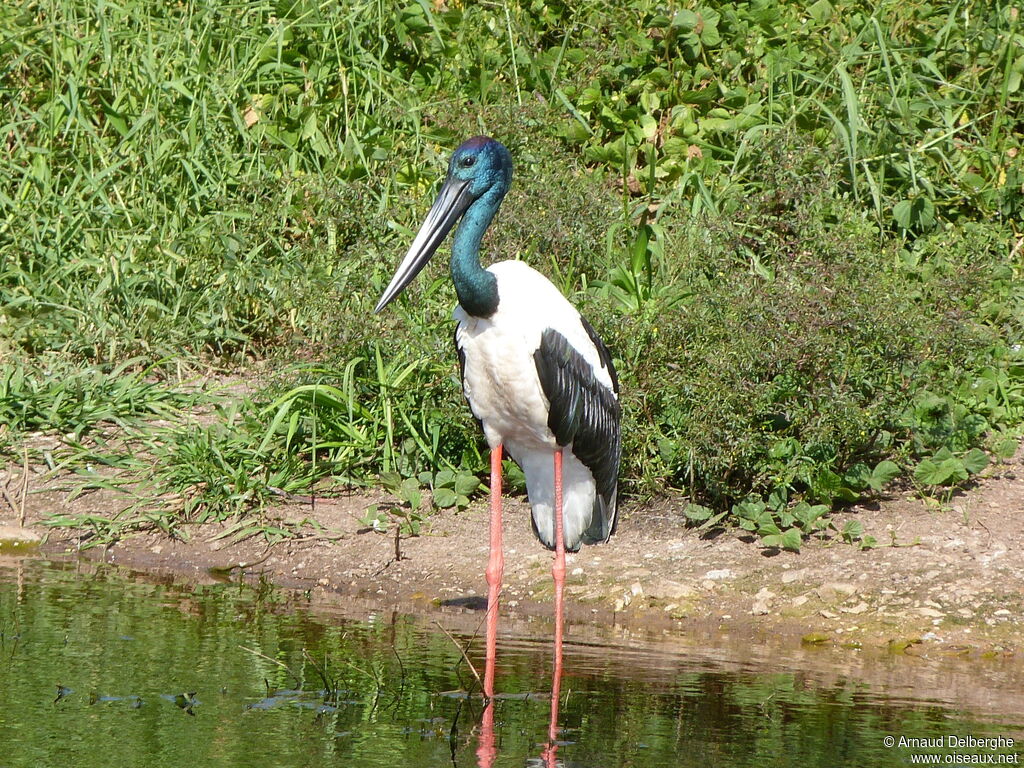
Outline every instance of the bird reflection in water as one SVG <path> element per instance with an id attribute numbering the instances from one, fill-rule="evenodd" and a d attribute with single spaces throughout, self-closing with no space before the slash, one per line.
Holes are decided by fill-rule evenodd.
<path id="1" fill-rule="evenodd" d="M 484 705 L 481 717 L 478 745 L 476 752 L 478 768 L 492 768 L 497 755 L 497 748 L 494 727 L 494 718 L 495 702 L 493 689 L 494 663 L 492 656 L 486 660 L 485 678 Z M 552 681 L 552 688 L 550 702 L 550 716 L 547 742 L 540 754 L 541 764 L 545 768 L 555 768 L 559 764 L 557 760 L 558 740 L 558 725 L 561 679 L 562 675 L 561 632 L 559 632 Z"/>

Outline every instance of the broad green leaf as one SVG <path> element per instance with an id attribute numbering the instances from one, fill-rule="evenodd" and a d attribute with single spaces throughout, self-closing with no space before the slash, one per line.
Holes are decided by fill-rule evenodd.
<path id="1" fill-rule="evenodd" d="M 695 521 L 702 521 L 706 520 L 712 516 L 713 510 L 707 507 L 697 504 L 689 503 L 684 510 L 684 513 L 688 519 Z"/>
<path id="2" fill-rule="evenodd" d="M 808 15 L 819 25 L 824 24 L 831 19 L 833 12 L 833 8 L 831 4 L 828 0 L 819 0 L 809 6 L 807 10 Z"/>
<path id="3" fill-rule="evenodd" d="M 863 463 L 857 463 L 852 466 L 844 473 L 843 478 L 844 482 L 852 489 L 861 490 L 868 487 L 871 471 L 867 465 Z"/>
<path id="4" fill-rule="evenodd" d="M 811 505 L 806 502 L 800 502 L 792 510 L 794 516 L 806 530 L 811 528 L 813 524 L 829 511 L 829 506 L 823 504 Z"/>
<path id="5" fill-rule="evenodd" d="M 707 104 L 713 101 L 718 94 L 717 89 L 709 87 L 701 90 L 688 90 L 682 91 L 679 95 L 680 102 L 686 104 L 696 104 L 700 105 Z"/>
<path id="6" fill-rule="evenodd" d="M 402 484 L 402 477 L 396 472 L 384 472 L 379 475 L 379 480 L 382 486 L 391 493 L 397 493 Z"/>
<path id="7" fill-rule="evenodd" d="M 449 508 L 455 506 L 458 500 L 458 495 L 453 489 L 446 487 L 434 488 L 433 496 L 433 500 L 436 506 L 440 508 Z"/>
<path id="8" fill-rule="evenodd" d="M 849 542 L 862 538 L 864 532 L 863 525 L 859 520 L 848 520 L 844 525 L 841 534 L 844 539 Z"/>
<path id="9" fill-rule="evenodd" d="M 410 505 L 411 509 L 415 510 L 419 508 L 422 502 L 422 491 L 419 482 L 416 478 L 407 478 L 402 482 L 397 495 Z"/>
<path id="10" fill-rule="evenodd" d="M 964 471 L 965 480 L 967 477 L 967 471 L 962 463 L 954 459 L 946 459 L 942 461 L 936 461 L 932 459 L 922 459 L 920 464 L 913 471 L 913 478 L 924 485 L 945 485 L 955 474 L 957 469 Z"/>
<path id="11" fill-rule="evenodd" d="M 901 200 L 893 206 L 892 214 L 895 221 L 901 228 L 909 230 L 912 226 L 912 201 L 908 200 Z"/>
<path id="12" fill-rule="evenodd" d="M 476 476 L 468 473 L 460 473 L 455 478 L 454 489 L 459 495 L 468 496 L 474 493 L 480 486 L 480 482 Z"/>
<path id="13" fill-rule="evenodd" d="M 792 551 L 799 552 L 802 544 L 802 535 L 798 528 L 790 528 L 782 534 L 782 548 Z"/>
<path id="14" fill-rule="evenodd" d="M 1019 444 L 1017 439 L 1013 438 L 1005 438 L 997 444 L 994 451 L 997 457 L 1003 460 L 1007 460 L 1011 458 L 1016 454 Z"/>
<path id="15" fill-rule="evenodd" d="M 900 467 L 892 461 L 884 460 L 875 466 L 867 480 L 868 485 L 875 491 L 879 491 L 896 477 L 900 474 Z"/>
<path id="16" fill-rule="evenodd" d="M 977 474 L 983 470 L 989 463 L 989 459 L 986 453 L 982 449 L 974 448 L 963 455 L 962 460 L 963 467 L 971 474 Z"/>
<path id="17" fill-rule="evenodd" d="M 698 23 L 699 17 L 694 11 L 684 9 L 677 11 L 671 21 L 672 26 L 682 31 L 688 32 L 692 32 Z"/>

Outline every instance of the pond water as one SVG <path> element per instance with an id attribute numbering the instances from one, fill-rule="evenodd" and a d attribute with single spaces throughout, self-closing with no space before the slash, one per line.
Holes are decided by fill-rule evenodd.
<path id="1" fill-rule="evenodd" d="M 445 621 L 390 614 L 349 617 L 302 605 L 292 593 L 252 585 L 154 583 L 122 570 L 93 565 L 0 559 L 0 766 L 132 767 L 186 765 L 261 768 L 265 766 L 546 766 L 609 768 L 703 766 L 904 766 L 918 754 L 937 756 L 938 764 L 1020 760 L 1024 720 L 1012 694 L 985 691 L 986 680 L 1000 678 L 999 661 L 988 661 L 983 674 L 899 657 L 878 664 L 902 666 L 898 684 L 875 683 L 841 671 L 851 651 L 827 650 L 810 669 L 764 653 L 708 648 L 703 651 L 661 643 L 567 638 L 557 752 L 547 752 L 551 645 L 541 637 L 500 637 L 493 733 L 482 732 L 494 751 L 481 750 L 482 704 L 475 679 L 458 646 L 470 645 L 472 632 L 439 628 Z M 934 695 L 936 678 L 949 690 L 975 684 L 977 707 L 954 705 Z M 929 683 L 918 687 L 907 681 L 906 666 L 927 665 Z M 941 739 L 942 746 L 886 746 L 887 739 Z M 949 737 L 1003 739 L 993 744 L 950 746 Z M 476 641 L 467 656 L 482 669 L 481 642 Z"/>

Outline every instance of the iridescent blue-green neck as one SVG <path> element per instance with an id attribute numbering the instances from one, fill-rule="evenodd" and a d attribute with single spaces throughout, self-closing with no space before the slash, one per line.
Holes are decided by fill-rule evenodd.
<path id="1" fill-rule="evenodd" d="M 478 317 L 489 317 L 497 310 L 499 298 L 496 277 L 481 266 L 479 250 L 483 235 L 499 207 L 503 193 L 488 192 L 474 202 L 465 213 L 455 233 L 450 264 L 451 275 L 460 304 L 468 314 Z"/>

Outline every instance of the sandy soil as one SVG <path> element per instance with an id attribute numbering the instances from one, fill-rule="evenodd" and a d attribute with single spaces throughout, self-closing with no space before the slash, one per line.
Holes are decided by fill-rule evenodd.
<path id="1" fill-rule="evenodd" d="M 644 506 L 625 505 L 617 534 L 610 543 L 569 556 L 569 619 L 577 624 L 644 628 L 669 635 L 731 632 L 785 642 L 891 647 L 913 653 L 941 652 L 1020 659 L 1024 618 L 1024 454 L 990 469 L 978 485 L 941 503 L 897 491 L 875 503 L 852 507 L 834 516 L 838 527 L 854 517 L 879 544 L 865 551 L 832 537 L 809 541 L 799 554 L 765 549 L 741 531 L 727 531 L 706 539 L 685 526 L 678 498 Z M 80 554 L 139 569 L 213 578 L 259 578 L 325 598 L 371 599 L 383 608 L 421 613 L 458 611 L 484 616 L 488 510 L 484 501 L 458 514 L 442 510 L 427 519 L 419 535 L 400 537 L 375 532 L 360 522 L 369 504 L 389 502 L 383 493 L 284 504 L 273 514 L 286 521 L 316 520 L 304 536 L 269 545 L 261 536 L 234 541 L 220 525 L 192 526 L 187 542 L 157 533 L 138 534 L 106 548 L 82 549 Z M 94 493 L 71 500 L 32 471 L 22 511 L 20 468 L 12 467 L 0 475 L 0 541 L 44 535 L 41 551 L 50 556 L 77 556 L 86 531 L 44 529 L 40 523 L 57 512 L 111 511 L 124 502 L 116 496 Z M 544 620 L 551 612 L 550 554 L 534 540 L 523 498 L 506 499 L 504 532 L 506 564 L 502 609 L 509 620 Z"/>

